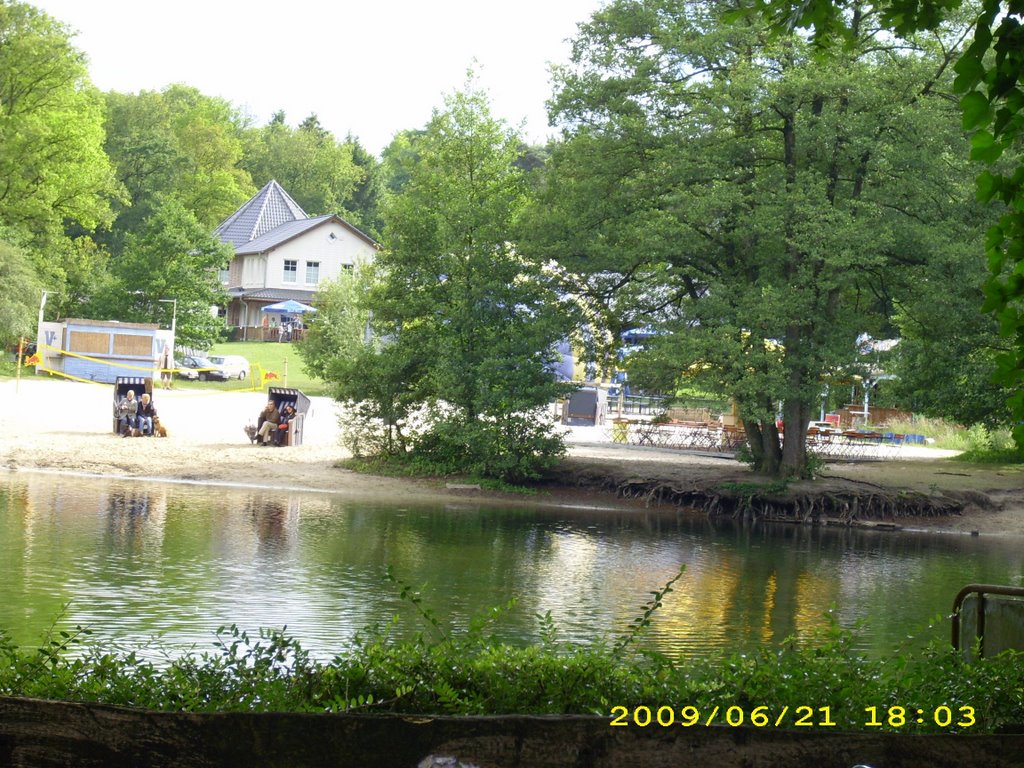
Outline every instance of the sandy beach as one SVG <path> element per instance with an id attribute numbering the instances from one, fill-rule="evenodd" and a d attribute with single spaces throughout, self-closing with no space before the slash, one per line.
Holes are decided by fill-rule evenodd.
<path id="1" fill-rule="evenodd" d="M 339 443 L 339 407 L 328 397 L 312 397 L 301 447 L 267 448 L 251 444 L 242 429 L 255 420 L 267 397 L 263 391 L 231 391 L 215 383 L 205 390 L 156 390 L 153 401 L 168 432 L 168 438 L 121 438 L 112 431 L 113 386 L 30 377 L 0 383 L 4 406 L 0 412 L 0 465 L 6 470 L 156 479 L 269 488 L 323 491 L 351 496 L 391 500 L 441 498 L 467 495 L 492 496 L 505 502 L 575 504 L 621 508 L 639 505 L 607 495 L 555 488 L 528 499 L 448 487 L 444 482 L 362 475 L 335 466 L 349 454 Z M 832 464 L 825 475 L 883 487 L 928 490 L 946 489 L 976 492 L 986 501 L 958 516 L 914 522 L 915 527 L 1003 535 L 1024 535 L 1024 468 L 988 468 L 948 462 L 949 452 L 905 446 L 897 458 L 881 461 Z M 612 444 L 603 428 L 575 428 L 566 435 L 570 448 L 569 465 L 593 471 L 614 470 L 684 482 L 705 482 L 742 477 L 746 468 L 734 460 L 697 453 Z"/>

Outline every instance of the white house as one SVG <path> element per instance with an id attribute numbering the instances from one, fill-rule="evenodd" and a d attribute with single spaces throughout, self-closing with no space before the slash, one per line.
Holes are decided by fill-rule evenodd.
<path id="1" fill-rule="evenodd" d="M 356 262 L 373 260 L 378 245 L 373 239 L 337 215 L 333 214 L 310 218 L 277 182 L 272 180 L 252 198 L 218 226 L 214 233 L 222 241 L 233 245 L 235 253 L 228 270 L 222 272 L 221 279 L 231 300 L 227 312 L 226 323 L 240 329 L 239 338 L 251 340 L 271 338 L 270 327 L 279 323 L 281 318 L 272 313 L 262 312 L 262 307 L 290 299 L 308 304 L 322 281 L 336 279 L 342 270 L 352 268 Z"/>

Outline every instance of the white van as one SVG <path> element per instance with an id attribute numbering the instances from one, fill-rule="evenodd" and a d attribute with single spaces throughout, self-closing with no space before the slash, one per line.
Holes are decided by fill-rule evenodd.
<path id="1" fill-rule="evenodd" d="M 237 378 L 241 380 L 248 378 L 250 369 L 247 359 L 241 356 L 229 356 L 211 356 L 208 358 L 211 363 L 223 372 L 227 378 Z"/>

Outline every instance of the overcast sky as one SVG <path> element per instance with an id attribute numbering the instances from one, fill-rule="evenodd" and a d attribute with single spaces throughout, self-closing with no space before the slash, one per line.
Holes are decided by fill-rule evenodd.
<path id="1" fill-rule="evenodd" d="M 603 0 L 522 0 L 500 3 L 487 0 L 364 0 L 358 3 L 336 0 L 28 0 L 76 31 L 75 45 L 89 56 L 91 78 L 99 89 L 124 91 L 158 90 L 171 83 L 186 83 L 208 95 L 220 96 L 245 109 L 260 125 L 281 108 L 293 126 L 313 112 L 339 139 L 352 132 L 370 152 L 379 153 L 398 130 L 422 127 L 446 95 L 464 86 L 467 68 L 476 67 L 481 85 L 490 93 L 493 113 L 515 127 L 524 121 L 526 139 L 539 143 L 551 134 L 543 102 L 552 95 L 548 64 L 566 62 L 575 28 L 603 4 Z"/>

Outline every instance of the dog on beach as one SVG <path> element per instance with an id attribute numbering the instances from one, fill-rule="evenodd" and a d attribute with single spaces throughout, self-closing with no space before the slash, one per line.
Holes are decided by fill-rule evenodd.
<path id="1" fill-rule="evenodd" d="M 245 433 L 253 444 L 257 442 L 258 436 L 258 432 L 256 426 L 252 424 L 248 424 L 243 428 Z"/>
<path id="2" fill-rule="evenodd" d="M 168 435 L 166 427 L 162 424 L 158 416 L 154 416 L 153 425 L 154 434 L 158 437 L 162 437 L 166 438 Z"/>

